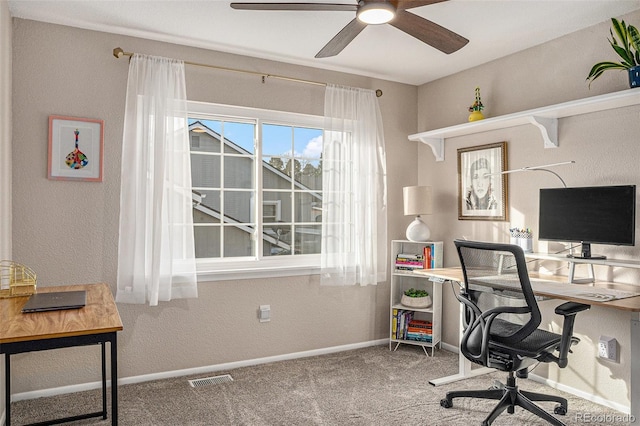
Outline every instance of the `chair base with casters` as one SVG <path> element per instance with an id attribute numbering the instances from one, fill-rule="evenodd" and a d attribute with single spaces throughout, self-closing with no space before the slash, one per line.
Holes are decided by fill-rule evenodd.
<path id="1" fill-rule="evenodd" d="M 516 379 L 513 372 L 509 372 L 506 385 L 500 389 L 472 390 L 453 391 L 447 392 L 446 397 L 440 401 L 440 405 L 445 408 L 451 408 L 453 405 L 453 399 L 463 397 L 484 399 L 499 400 L 499 403 L 482 423 L 482 426 L 489 426 L 505 409 L 510 414 L 515 413 L 515 407 L 518 406 L 557 426 L 565 426 L 565 424 L 534 403 L 543 401 L 556 402 L 559 404 L 554 409 L 554 414 L 565 415 L 567 412 L 567 400 L 563 397 L 519 390 L 516 383 Z"/>

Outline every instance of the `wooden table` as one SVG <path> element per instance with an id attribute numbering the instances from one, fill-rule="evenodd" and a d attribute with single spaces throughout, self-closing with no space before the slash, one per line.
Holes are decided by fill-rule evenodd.
<path id="1" fill-rule="evenodd" d="M 596 301 L 581 299 L 564 294 L 555 292 L 548 287 L 538 288 L 531 283 L 535 295 L 565 300 L 624 311 L 631 315 L 630 327 L 630 361 L 631 365 L 630 386 L 630 414 L 640 419 L 640 296 L 631 297 L 623 299 L 606 301 Z M 488 373 L 495 370 L 485 367 L 472 369 L 472 364 L 459 350 L 459 370 L 457 374 L 429 381 L 429 383 L 435 386 L 441 385 Z M 464 280 L 462 269 L 458 267 L 418 270 L 414 272 L 429 278 L 442 282 L 447 281 L 463 284 Z M 637 287 L 625 284 L 596 281 L 593 285 L 597 287 L 618 288 L 622 290 L 637 290 Z M 546 280 L 557 281 L 568 286 L 567 277 L 543 275 L 530 271 L 528 275 L 532 278 L 542 278 Z M 463 327 L 462 322 L 463 309 L 461 304 L 460 336 L 462 336 Z"/>
<path id="2" fill-rule="evenodd" d="M 78 309 L 22 314 L 21 310 L 29 296 L 0 299 L 0 354 L 5 354 L 6 389 L 6 426 L 10 426 L 11 381 L 10 362 L 11 355 L 27 352 L 97 344 L 101 344 L 102 360 L 102 411 L 38 423 L 44 425 L 50 425 L 99 416 L 107 419 L 106 364 L 105 342 L 110 342 L 111 403 L 112 425 L 117 425 L 118 420 L 117 409 L 117 332 L 122 330 L 123 326 L 109 286 L 103 283 L 99 284 L 76 285 L 38 288 L 39 293 L 58 291 L 87 290 L 86 307 Z"/>

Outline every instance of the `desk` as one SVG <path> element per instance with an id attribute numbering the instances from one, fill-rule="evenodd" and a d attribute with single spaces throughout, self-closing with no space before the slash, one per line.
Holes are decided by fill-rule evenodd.
<path id="1" fill-rule="evenodd" d="M 10 361 L 11 355 L 27 352 L 96 344 L 100 344 L 102 353 L 102 411 L 61 419 L 52 420 L 41 424 L 56 424 L 74 420 L 102 416 L 103 420 L 107 418 L 106 383 L 106 358 L 105 343 L 110 342 L 110 357 L 112 420 L 112 425 L 117 425 L 117 350 L 116 333 L 124 329 L 109 286 L 105 284 L 78 285 L 38 288 L 38 292 L 87 290 L 87 302 L 85 308 L 78 309 L 24 314 L 20 310 L 29 297 L 20 297 L 0 299 L 0 354 L 5 354 L 6 392 L 5 398 L 6 406 L 6 426 L 10 426 L 11 380 Z"/>
<path id="2" fill-rule="evenodd" d="M 563 294 L 555 293 L 547 288 L 543 291 L 532 289 L 536 295 L 588 304 L 594 306 L 600 306 L 630 312 L 632 317 L 630 324 L 631 329 L 630 336 L 631 355 L 630 396 L 631 405 L 630 414 L 640 419 L 640 296 L 603 302 L 580 299 Z M 459 351 L 459 370 L 457 374 L 430 381 L 432 385 L 437 386 L 488 373 L 495 370 L 484 367 L 472 369 L 472 363 L 465 358 L 461 351 Z M 461 267 L 454 268 L 446 268 L 419 270 L 414 272 L 438 280 L 462 283 L 464 279 Z M 568 277 L 541 275 L 534 272 L 529 272 L 530 278 L 539 278 L 566 283 Z M 596 282 L 593 286 L 598 287 L 620 288 L 627 291 L 630 285 L 606 282 Z M 459 329 L 462 330 L 462 323 Z"/>

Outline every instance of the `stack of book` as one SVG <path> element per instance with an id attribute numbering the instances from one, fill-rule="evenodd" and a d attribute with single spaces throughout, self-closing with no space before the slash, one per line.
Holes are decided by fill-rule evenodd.
<path id="1" fill-rule="evenodd" d="M 395 266 L 396 270 L 404 270 L 425 269 L 425 259 L 423 255 L 415 254 L 404 253 L 400 253 L 396 255 Z"/>
<path id="2" fill-rule="evenodd" d="M 432 343 L 432 325 L 431 321 L 422 320 L 414 318 L 414 311 L 399 309 L 393 309 L 392 330 L 391 335 L 392 339 L 405 340 L 411 340 Z"/>
<path id="3" fill-rule="evenodd" d="M 407 325 L 407 330 L 406 334 L 405 339 L 409 340 L 413 340 L 427 342 L 432 343 L 432 322 L 424 320 L 412 319 Z"/>

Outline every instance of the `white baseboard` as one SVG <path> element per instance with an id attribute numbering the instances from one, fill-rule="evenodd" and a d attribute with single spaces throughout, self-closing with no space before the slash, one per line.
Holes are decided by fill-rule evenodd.
<path id="1" fill-rule="evenodd" d="M 537 375 L 529 373 L 528 378 L 536 382 L 541 383 L 558 390 L 566 392 L 592 402 L 611 408 L 626 414 L 630 414 L 630 408 L 629 406 L 614 402 L 592 394 L 563 384 Z"/>
<path id="2" fill-rule="evenodd" d="M 318 349 L 274 356 L 227 363 L 193 368 L 155 373 L 118 379 L 118 385 L 130 384 L 177 377 L 230 370 L 238 368 L 275 362 L 321 355 L 340 352 L 367 347 L 388 344 L 388 339 L 377 340 L 364 342 Z M 13 401 L 28 400 L 43 397 L 47 397 L 101 388 L 101 381 L 86 383 L 12 394 L 11 399 Z M 110 385 L 109 379 L 107 384 Z"/>
<path id="3" fill-rule="evenodd" d="M 459 351 L 459 347 L 458 345 L 454 345 L 448 344 L 444 342 L 441 342 L 441 348 L 445 350 L 457 354 Z"/>

